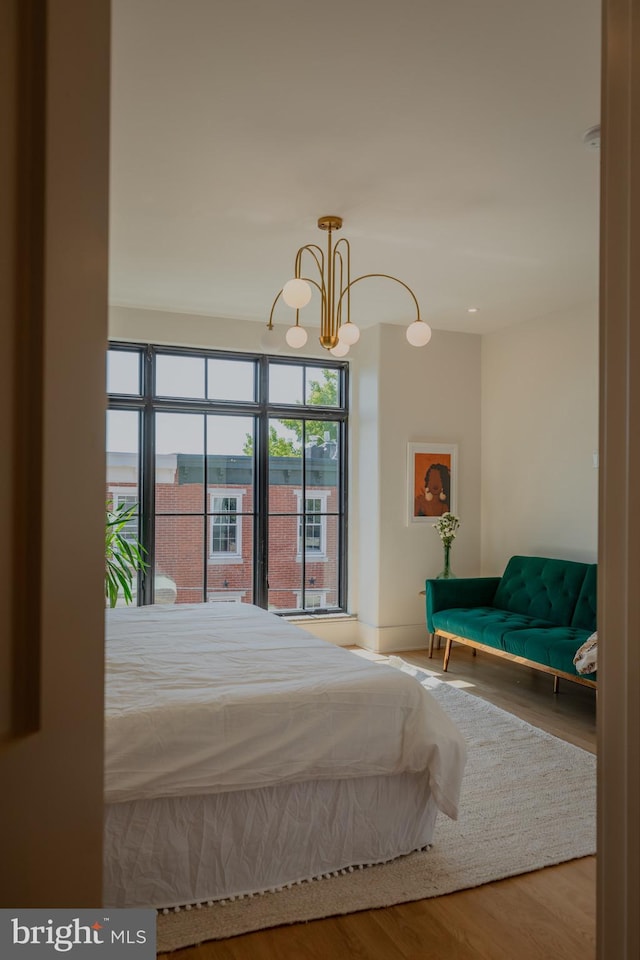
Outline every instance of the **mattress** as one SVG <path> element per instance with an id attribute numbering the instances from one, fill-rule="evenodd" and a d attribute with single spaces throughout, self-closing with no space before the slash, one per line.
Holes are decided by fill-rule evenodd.
<path id="1" fill-rule="evenodd" d="M 107 612 L 106 676 L 106 741 L 105 798 L 108 803 L 225 793 L 301 782 L 415 774 L 424 777 L 439 809 L 456 819 L 466 752 L 461 734 L 433 697 L 414 678 L 394 668 L 371 662 L 314 636 L 283 619 L 251 605 L 219 603 L 113 609 Z"/>

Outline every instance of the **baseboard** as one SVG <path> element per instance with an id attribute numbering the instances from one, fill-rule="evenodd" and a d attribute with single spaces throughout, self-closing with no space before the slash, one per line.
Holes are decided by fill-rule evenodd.
<path id="1" fill-rule="evenodd" d="M 428 635 L 424 622 L 418 624 L 397 626 L 375 627 L 357 620 L 356 616 L 326 617 L 309 615 L 305 617 L 290 618 L 290 620 L 314 635 L 340 646 L 358 646 L 375 653 L 385 654 L 413 650 L 426 650 L 428 646 Z"/>
<path id="2" fill-rule="evenodd" d="M 377 627 L 358 622 L 359 636 L 358 645 L 374 653 L 386 654 L 403 651 L 416 650 L 426 650 L 428 646 L 428 636 L 424 622 L 419 624 L 381 627 Z"/>
<path id="3" fill-rule="evenodd" d="M 339 646 L 350 646 L 359 645 L 359 625 L 357 619 L 349 616 L 324 618 L 321 616 L 315 617 L 311 615 L 306 617 L 291 618 L 290 622 L 294 623 L 315 636 L 333 643 Z"/>

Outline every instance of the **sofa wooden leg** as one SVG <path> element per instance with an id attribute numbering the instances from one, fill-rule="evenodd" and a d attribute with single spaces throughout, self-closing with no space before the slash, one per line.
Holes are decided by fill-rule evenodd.
<path id="1" fill-rule="evenodd" d="M 429 649 L 428 655 L 431 659 L 433 655 L 434 646 L 436 646 L 438 650 L 441 648 L 441 636 L 437 632 L 433 632 L 435 633 L 430 634 Z"/>
<path id="2" fill-rule="evenodd" d="M 452 639 L 448 637 L 446 640 L 445 652 L 443 662 L 443 672 L 447 672 L 451 652 L 452 644 Z"/>
<path id="3" fill-rule="evenodd" d="M 472 648 L 472 656 L 475 657 L 477 653 L 477 652 L 476 648 Z"/>
<path id="4" fill-rule="evenodd" d="M 553 687 L 553 692 L 554 694 L 558 694 L 559 690 L 559 677 L 555 675 L 554 674 Z"/>

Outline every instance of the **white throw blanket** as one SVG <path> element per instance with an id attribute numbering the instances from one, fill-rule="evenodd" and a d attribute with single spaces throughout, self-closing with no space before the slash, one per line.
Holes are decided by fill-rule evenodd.
<path id="1" fill-rule="evenodd" d="M 217 793 L 291 782 L 424 772 L 440 810 L 456 819 L 466 751 L 462 736 L 432 695 L 411 677 L 391 667 L 372 663 L 337 647 L 257 607 L 244 604 L 188 604 L 115 609 L 107 612 L 106 764 L 105 800 L 112 803 L 131 799 Z"/>
<path id="2" fill-rule="evenodd" d="M 576 653 L 573 660 L 576 670 L 580 674 L 588 674 L 597 671 L 597 647 L 598 635 L 596 631 L 582 644 Z"/>

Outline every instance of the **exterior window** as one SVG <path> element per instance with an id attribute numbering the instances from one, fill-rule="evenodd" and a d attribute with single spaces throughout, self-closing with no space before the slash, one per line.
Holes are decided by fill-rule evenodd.
<path id="1" fill-rule="evenodd" d="M 138 506 L 139 502 L 139 497 L 137 491 L 130 488 L 112 488 L 107 490 L 107 498 L 111 501 L 112 511 L 124 504 L 128 507 Z M 139 519 L 136 514 L 126 523 L 122 531 L 123 536 L 127 539 L 133 541 L 138 539 Z"/>
<path id="2" fill-rule="evenodd" d="M 210 494 L 211 523 L 210 528 L 210 559 L 216 559 L 220 558 L 226 562 L 235 557 L 242 558 L 242 517 L 238 515 L 242 510 L 242 494 L 230 496 L 220 491 Z"/>
<path id="3" fill-rule="evenodd" d="M 286 615 L 317 608 L 335 612 L 346 609 L 346 551 L 347 499 L 345 487 L 348 427 L 349 366 L 346 361 L 266 356 L 262 354 L 196 349 L 177 346 L 110 342 L 107 361 L 109 392 L 106 493 L 114 505 L 136 505 L 138 515 L 127 524 L 125 536 L 140 539 L 149 564 L 137 579 L 136 601 L 140 603 L 249 603 Z"/>
<path id="4" fill-rule="evenodd" d="M 228 602 L 239 604 L 246 600 L 244 592 L 211 592 L 207 598 L 207 602 L 212 603 L 223 603 L 221 602 L 230 603 Z"/>
<path id="5" fill-rule="evenodd" d="M 321 559 L 326 557 L 326 516 L 327 502 L 329 495 L 327 491 L 305 498 L 304 516 L 299 516 L 297 554 L 302 554 L 303 537 L 305 545 L 305 554 L 308 559 Z M 300 491 L 296 491 L 299 512 L 301 512 L 302 495 Z"/>
<path id="6" fill-rule="evenodd" d="M 327 591 L 312 591 L 308 590 L 305 592 L 304 609 L 305 610 L 323 609 L 327 607 Z M 302 592 L 298 591 L 296 594 L 296 600 L 298 608 L 302 608 L 303 604 L 302 597 Z"/>
<path id="7" fill-rule="evenodd" d="M 305 516 L 304 520 L 305 536 L 305 548 L 307 553 L 312 553 L 315 555 L 324 555 L 325 551 L 324 545 L 326 537 L 323 523 L 323 519 L 320 512 L 322 508 L 322 500 L 319 498 L 307 498 L 305 501 Z M 301 549 L 302 543 L 302 528 L 299 532 L 300 544 L 299 549 Z"/>

